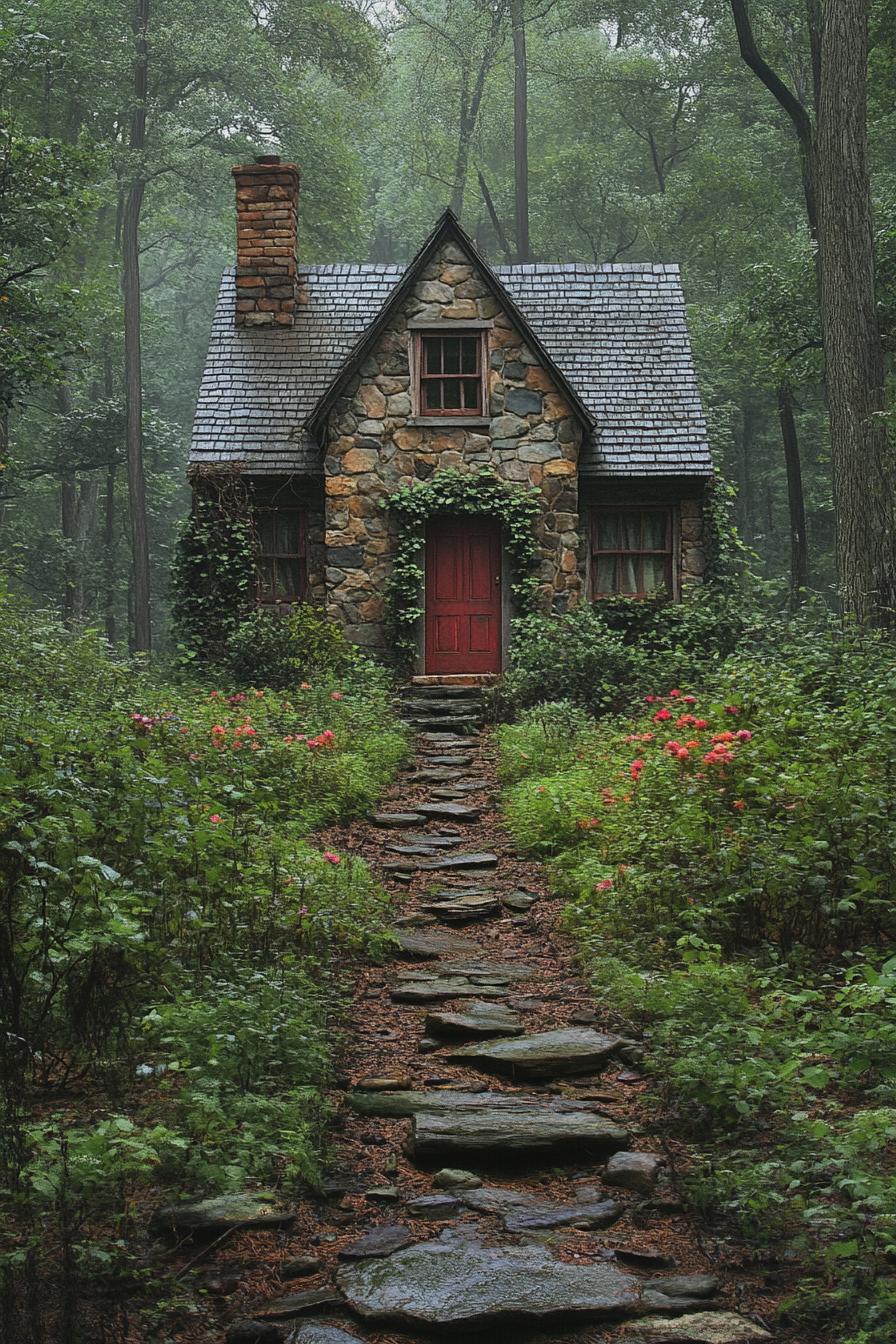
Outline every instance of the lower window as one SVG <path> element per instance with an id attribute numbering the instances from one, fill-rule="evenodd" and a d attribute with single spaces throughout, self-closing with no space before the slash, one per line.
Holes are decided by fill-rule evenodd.
<path id="1" fill-rule="evenodd" d="M 593 510 L 591 533 L 591 572 L 592 594 L 595 598 L 618 596 L 645 597 L 659 593 L 671 594 L 673 585 L 673 540 L 672 509 L 660 506 L 646 507 L 600 507 Z"/>
<path id="2" fill-rule="evenodd" d="M 256 556 L 257 602 L 261 605 L 288 604 L 302 600 L 306 596 L 307 568 L 304 512 L 298 508 L 259 508 L 254 514 L 257 547 Z"/>

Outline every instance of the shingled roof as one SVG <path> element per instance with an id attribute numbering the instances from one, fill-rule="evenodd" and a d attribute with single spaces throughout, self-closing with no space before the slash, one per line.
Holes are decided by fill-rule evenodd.
<path id="1" fill-rule="evenodd" d="M 579 470 L 589 476 L 709 475 L 711 467 L 706 430 L 689 344 L 678 266 L 657 264 L 591 265 L 576 263 L 495 267 L 493 271 L 597 426 L 583 444 Z M 250 472 L 316 474 L 322 470 L 320 448 L 306 428 L 307 419 L 334 381 L 406 271 L 404 266 L 381 264 L 304 266 L 299 277 L 306 299 L 297 307 L 293 328 L 234 328 L 234 271 L 226 271 L 221 284 L 193 430 L 190 464 L 242 461 Z"/>

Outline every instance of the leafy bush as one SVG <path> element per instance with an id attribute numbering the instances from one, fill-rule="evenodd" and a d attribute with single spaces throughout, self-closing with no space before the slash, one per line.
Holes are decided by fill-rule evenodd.
<path id="1" fill-rule="evenodd" d="M 758 619 L 745 594 L 733 586 L 716 584 L 693 592 L 686 602 L 611 600 L 595 604 L 583 603 L 564 615 L 530 615 L 514 621 L 507 673 L 493 694 L 495 716 L 510 718 L 519 709 L 546 701 L 569 700 L 598 716 L 623 710 L 656 685 L 694 679 L 730 652 Z"/>
<path id="2" fill-rule="evenodd" d="M 55 1245 L 62 1265 L 128 1263 L 118 1230 L 154 1181 L 212 1193 L 245 1183 L 317 1178 L 332 1041 L 352 960 L 385 946 L 386 897 L 361 861 L 316 849 L 307 840 L 312 829 L 370 808 L 407 750 L 383 675 L 359 664 L 337 681 L 323 673 L 288 695 L 265 688 L 224 692 L 156 682 L 146 669 L 114 662 L 96 635 L 72 637 L 52 622 L 1 601 L 5 656 L 0 668 L 0 1016 L 0 1056 L 6 1087 L 0 1158 L 7 1184 L 0 1208 L 21 1235 L 0 1268 L 6 1291 L 34 1256 L 33 1274 L 54 1277 L 47 1255 Z"/>
<path id="3" fill-rule="evenodd" d="M 240 623 L 226 642 L 224 657 L 226 671 L 237 686 L 265 686 L 277 689 L 295 689 L 304 681 L 321 673 L 342 675 L 359 662 L 359 655 L 355 647 L 348 641 L 339 625 L 328 619 L 324 613 L 306 604 L 300 604 L 283 616 L 257 610 Z"/>
<path id="4" fill-rule="evenodd" d="M 763 645 L 700 671 L 699 690 L 653 684 L 637 715 L 558 733 L 539 748 L 536 711 L 500 731 L 508 815 L 519 842 L 548 861 L 597 994 L 624 1025 L 644 1031 L 666 1122 L 689 1131 L 702 1150 L 692 1191 L 709 1214 L 728 1213 L 766 1247 L 777 1238 L 806 1258 L 803 1288 L 786 1308 L 789 1319 L 810 1326 L 822 1319 L 854 1344 L 889 1342 L 895 1293 L 891 1267 L 896 1248 L 896 1188 L 892 1160 L 896 1135 L 896 960 L 889 951 L 896 928 L 896 742 L 891 727 L 892 646 L 884 640 L 850 633 L 810 617 L 768 629 Z"/>

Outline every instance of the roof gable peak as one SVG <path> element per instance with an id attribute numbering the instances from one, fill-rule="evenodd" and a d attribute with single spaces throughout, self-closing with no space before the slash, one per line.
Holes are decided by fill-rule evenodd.
<path id="1" fill-rule="evenodd" d="M 593 428 L 596 421 L 576 390 L 548 352 L 540 338 L 507 290 L 499 276 L 480 252 L 449 206 L 445 209 L 413 258 L 408 264 L 401 279 L 349 354 L 336 376 L 315 405 L 307 420 L 308 429 L 319 438 L 328 414 L 346 382 L 364 359 L 398 307 L 412 294 L 413 288 L 432 256 L 449 241 L 453 242 L 464 258 L 476 268 L 496 299 L 568 399 L 576 415 L 586 428 Z M 463 320 L 458 318 L 458 331 L 463 327 Z"/>

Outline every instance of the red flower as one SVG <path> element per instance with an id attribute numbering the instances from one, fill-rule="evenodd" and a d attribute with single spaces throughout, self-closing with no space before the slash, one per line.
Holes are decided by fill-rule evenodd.
<path id="1" fill-rule="evenodd" d="M 657 697 L 654 695 L 646 695 L 644 698 L 646 703 L 650 704 L 655 703 Z"/>
<path id="2" fill-rule="evenodd" d="M 334 865 L 338 865 L 341 861 L 340 856 L 330 851 L 325 851 L 322 857 L 327 862 Z"/>
<path id="3" fill-rule="evenodd" d="M 596 884 L 594 891 L 603 891 L 611 889 L 613 885 L 612 879 L 604 879 Z"/>
<path id="4" fill-rule="evenodd" d="M 675 755 L 679 760 L 683 760 L 689 758 L 690 753 L 686 747 L 679 747 L 675 754 Z"/>
<path id="5" fill-rule="evenodd" d="M 338 691 L 331 692 L 331 700 L 335 701 L 339 701 L 343 699 L 342 693 Z"/>
<path id="6" fill-rule="evenodd" d="M 219 814 L 215 813 L 210 815 L 210 819 L 211 823 L 215 824 L 219 824 L 222 822 L 222 818 Z"/>
<path id="7" fill-rule="evenodd" d="M 746 804 L 744 800 L 738 799 L 733 802 L 732 805 L 733 809 L 741 812 L 745 810 Z"/>
<path id="8" fill-rule="evenodd" d="M 709 726 L 707 720 L 703 719 L 695 719 L 693 723 L 694 728 L 700 730 L 705 730 Z"/>
<path id="9" fill-rule="evenodd" d="M 669 720 L 672 716 L 670 711 L 666 708 L 662 708 L 653 715 L 654 722 L 660 722 Z"/>
<path id="10" fill-rule="evenodd" d="M 630 775 L 633 781 L 637 782 L 638 778 L 644 767 L 645 763 L 642 759 L 636 759 L 632 761 L 630 768 Z"/>
<path id="11" fill-rule="evenodd" d="M 737 706 L 732 704 L 725 707 L 725 712 L 732 715 L 736 715 L 740 712 L 740 708 Z"/>
<path id="12" fill-rule="evenodd" d="M 691 704 L 697 704 L 697 697 L 693 695 L 687 695 L 683 697 L 684 703 Z"/>
<path id="13" fill-rule="evenodd" d="M 738 741 L 745 742 L 751 741 L 754 735 L 749 730 L 743 729 L 738 731 L 735 735 Z"/>
<path id="14" fill-rule="evenodd" d="M 670 698 L 679 698 L 681 695 L 681 691 L 678 689 L 674 689 L 669 692 Z"/>

